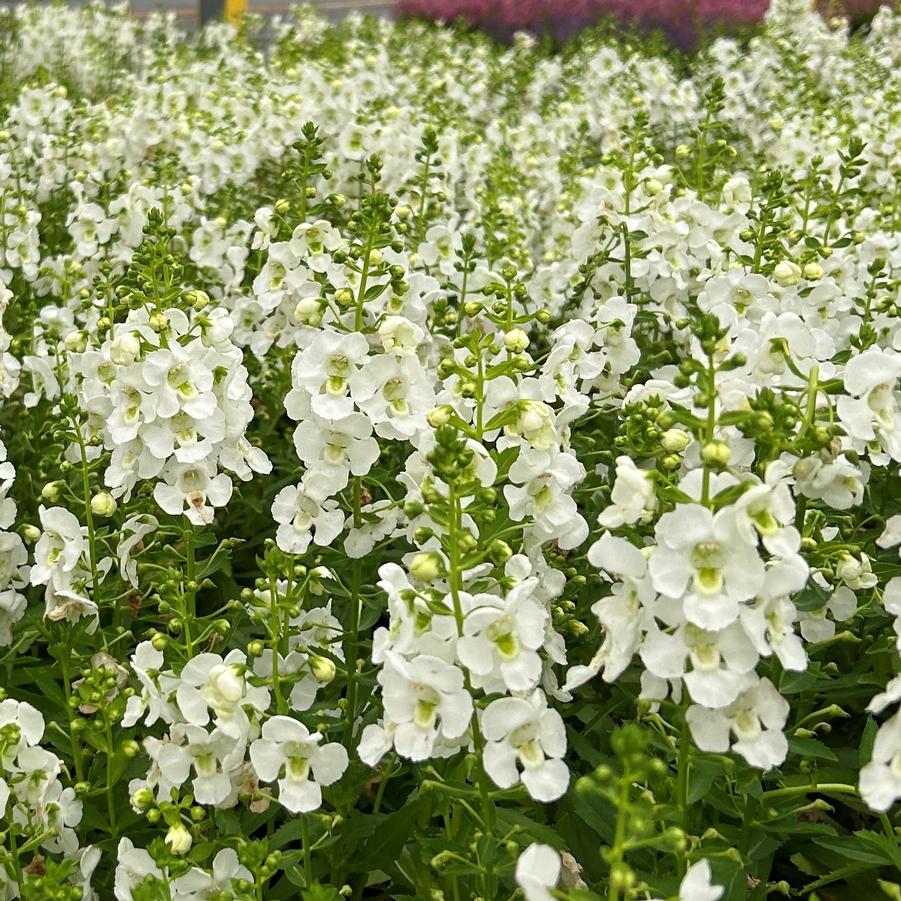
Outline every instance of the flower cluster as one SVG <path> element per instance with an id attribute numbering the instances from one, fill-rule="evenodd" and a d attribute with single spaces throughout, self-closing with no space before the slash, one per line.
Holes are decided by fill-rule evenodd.
<path id="1" fill-rule="evenodd" d="M 524 35 L 505 48 L 458 30 L 353 16 L 336 27 L 304 9 L 263 26 L 253 19 L 187 36 L 163 14 L 138 24 L 120 10 L 23 7 L 0 13 L 0 622 L 0 896 L 145 901 L 365 897 L 680 900 L 896 891 L 901 783 L 901 329 L 901 13 L 881 9 L 866 32 L 812 11 L 800 0 L 775 0 L 748 43 L 720 37 L 689 60 L 636 49 L 596 31 L 560 55 Z"/>

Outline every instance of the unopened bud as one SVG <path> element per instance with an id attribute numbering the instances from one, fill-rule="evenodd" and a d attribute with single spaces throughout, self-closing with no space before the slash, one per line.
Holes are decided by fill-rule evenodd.
<path id="1" fill-rule="evenodd" d="M 165 837 L 165 843 L 173 854 L 180 855 L 186 854 L 190 849 L 193 842 L 191 834 L 182 824 L 176 824 L 169 829 Z"/>
<path id="2" fill-rule="evenodd" d="M 108 492 L 99 492 L 92 497 L 90 503 L 91 509 L 94 514 L 101 517 L 110 517 L 115 513 L 118 506 L 116 499 Z"/>
<path id="3" fill-rule="evenodd" d="M 331 660 L 323 656 L 315 655 L 310 658 L 310 666 L 312 674 L 319 683 L 324 684 L 328 684 L 335 678 L 336 672 L 336 664 Z"/>
<path id="4" fill-rule="evenodd" d="M 425 582 L 431 582 L 440 576 L 444 570 L 444 565 L 440 556 L 434 552 L 423 552 L 415 555 L 412 559 L 409 566 L 410 572 L 418 581 Z"/>
<path id="5" fill-rule="evenodd" d="M 522 353 L 529 345 L 529 338 L 525 331 L 518 328 L 513 328 L 504 335 L 504 344 L 507 350 L 513 353 Z"/>
<path id="6" fill-rule="evenodd" d="M 691 436 L 686 432 L 680 429 L 671 428 L 665 431 L 662 435 L 660 441 L 662 447 L 669 453 L 679 453 L 687 447 L 691 440 Z"/>

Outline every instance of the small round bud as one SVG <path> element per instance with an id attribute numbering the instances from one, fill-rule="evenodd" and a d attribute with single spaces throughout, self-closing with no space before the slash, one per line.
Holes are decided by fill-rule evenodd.
<path id="1" fill-rule="evenodd" d="M 164 840 L 172 853 L 178 855 L 184 855 L 189 851 L 192 845 L 193 841 L 191 834 L 182 824 L 177 824 L 169 828 Z"/>
<path id="2" fill-rule="evenodd" d="M 415 555 L 412 559 L 409 565 L 410 572 L 416 580 L 423 582 L 431 582 L 440 576 L 444 571 L 444 566 L 443 561 L 437 553 L 433 552 L 423 552 Z"/>
<path id="3" fill-rule="evenodd" d="M 111 516 L 116 512 L 118 505 L 116 499 L 108 492 L 101 492 L 94 495 L 91 499 L 90 504 L 92 512 L 97 516 L 106 518 Z"/>
<path id="4" fill-rule="evenodd" d="M 441 405 L 434 408 L 428 413 L 427 418 L 429 425 L 433 428 L 439 428 L 442 426 L 447 425 L 454 411 L 450 405 Z"/>
<path id="5" fill-rule="evenodd" d="M 513 353 L 522 353 L 529 345 L 529 338 L 525 331 L 518 328 L 513 328 L 504 335 L 504 345 L 507 350 Z"/>
<path id="6" fill-rule="evenodd" d="M 822 278 L 824 274 L 824 269 L 818 262 L 808 262 L 803 268 L 803 275 L 805 279 L 812 280 L 818 280 Z"/>
<path id="7" fill-rule="evenodd" d="M 132 794 L 130 801 L 133 808 L 139 812 L 144 812 L 150 808 L 154 803 L 155 799 L 152 791 L 146 787 L 138 790 Z"/>
<path id="8" fill-rule="evenodd" d="M 199 290 L 190 290 L 185 293 L 185 300 L 197 311 L 203 310 L 210 302 L 209 296 L 205 291 Z"/>
<path id="9" fill-rule="evenodd" d="M 781 287 L 790 287 L 798 284 L 801 278 L 802 274 L 801 268 L 794 262 L 787 260 L 782 260 L 776 266 L 773 273 L 776 281 Z"/>
<path id="10" fill-rule="evenodd" d="M 151 640 L 151 644 L 154 649 L 158 651 L 163 651 L 168 645 L 169 641 L 168 636 L 158 632 Z"/>
<path id="11" fill-rule="evenodd" d="M 701 458 L 705 464 L 717 466 L 726 466 L 731 458 L 731 450 L 725 442 L 719 441 L 711 441 L 703 446 L 701 452 Z"/>
<path id="12" fill-rule="evenodd" d="M 42 499 L 51 503 L 56 503 L 60 497 L 60 485 L 56 482 L 52 482 L 44 485 L 41 491 L 41 495 Z"/>
<path id="13" fill-rule="evenodd" d="M 691 440 L 691 436 L 686 432 L 680 429 L 672 428 L 667 430 L 661 435 L 660 442 L 663 449 L 670 453 L 679 453 L 687 447 Z"/>

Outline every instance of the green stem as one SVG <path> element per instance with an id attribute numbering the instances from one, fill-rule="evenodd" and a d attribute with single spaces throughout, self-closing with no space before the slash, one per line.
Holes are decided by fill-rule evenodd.
<path id="1" fill-rule="evenodd" d="M 690 831 L 691 823 L 690 811 L 688 803 L 688 797 L 691 754 L 691 741 L 687 718 L 683 715 L 683 720 L 679 738 L 677 762 L 677 783 L 676 790 L 678 806 L 681 812 L 682 828 L 686 833 Z M 687 858 L 685 854 L 679 854 L 679 876 L 684 876 L 687 866 Z"/>
<path id="2" fill-rule="evenodd" d="M 281 692 L 280 659 L 281 615 L 276 580 L 270 575 L 270 637 L 272 676 L 272 687 L 276 703 L 276 709 L 279 714 L 287 714 L 287 706 Z"/>
<path id="3" fill-rule="evenodd" d="M 188 658 L 193 657 L 193 642 L 192 638 L 193 628 L 196 618 L 196 567 L 195 550 L 193 540 L 193 523 L 185 516 L 184 523 L 184 533 L 186 561 L 186 577 L 183 595 L 183 606 L 182 613 L 186 653 Z"/>
<path id="4" fill-rule="evenodd" d="M 112 776 L 114 771 L 112 765 L 115 754 L 113 743 L 111 722 L 107 710 L 102 707 L 107 747 L 106 794 L 110 832 L 115 839 L 119 834 L 116 813 L 116 802 L 113 791 L 114 787 Z"/>
<path id="5" fill-rule="evenodd" d="M 459 557 L 459 533 L 461 521 L 461 508 L 455 486 L 451 480 L 448 484 L 448 537 L 449 583 L 458 635 L 462 637 L 465 619 L 460 598 L 462 569 Z M 479 764 L 477 783 L 481 803 L 483 827 L 489 839 L 493 838 L 496 830 L 494 806 L 490 796 L 490 786 L 484 764 L 484 742 L 480 729 L 477 712 L 474 707 L 471 722 L 473 741 Z M 485 889 L 485 896 L 489 898 L 494 897 L 494 881 L 493 864 L 488 864 L 484 873 Z M 465 687 L 471 692 L 471 682 L 468 671 L 464 671 Z"/>
<path id="6" fill-rule="evenodd" d="M 349 628 L 345 635 L 345 652 L 348 681 L 346 699 L 344 742 L 345 746 L 350 748 L 352 741 L 357 702 L 357 664 L 360 612 L 360 591 L 362 579 L 361 561 L 354 558 L 352 568 L 352 578 L 350 596 L 350 619 Z M 362 526 L 362 481 L 360 477 L 354 477 L 352 487 L 353 523 L 355 528 Z"/>
<path id="7" fill-rule="evenodd" d="M 313 880 L 312 857 L 312 849 L 309 838 L 308 818 L 306 814 L 301 813 L 300 818 L 302 846 L 303 850 L 304 868 L 304 872 L 306 883 L 308 888 L 312 886 Z"/>
<path id="8" fill-rule="evenodd" d="M 629 780 L 624 772 L 620 780 L 619 791 L 617 802 L 617 818 L 615 828 L 614 841 L 610 856 L 610 868 L 611 876 L 608 886 L 607 901 L 620 901 L 620 880 L 614 874 L 623 859 L 625 851 L 629 798 Z"/>

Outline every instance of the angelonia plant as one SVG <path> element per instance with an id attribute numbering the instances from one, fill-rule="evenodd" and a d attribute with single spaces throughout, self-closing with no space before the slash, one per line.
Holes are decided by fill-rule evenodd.
<path id="1" fill-rule="evenodd" d="M 776 0 L 747 48 L 723 37 L 683 64 L 593 33 L 555 54 L 522 35 L 511 48 L 435 26 L 351 17 L 338 27 L 301 8 L 285 19 L 185 32 L 161 13 L 137 23 L 123 9 L 18 6 L 0 15 L 0 897 L 28 901 L 228 901 L 419 899 L 426 901 L 737 901 L 901 898 L 901 14 L 884 7 L 864 32 L 789 0 Z"/>

